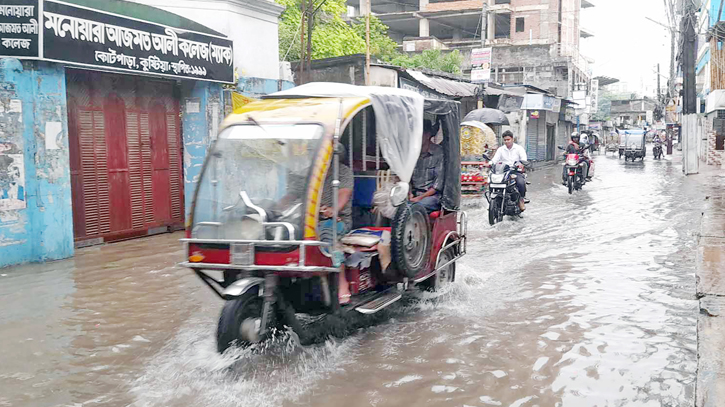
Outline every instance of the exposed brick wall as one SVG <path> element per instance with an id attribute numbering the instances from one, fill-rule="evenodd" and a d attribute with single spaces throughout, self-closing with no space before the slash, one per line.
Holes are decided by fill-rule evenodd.
<path id="1" fill-rule="evenodd" d="M 710 165 L 722 166 L 724 157 L 723 151 L 719 151 L 715 150 L 716 144 L 716 133 L 711 131 L 708 133 L 707 146 L 707 164 Z"/>

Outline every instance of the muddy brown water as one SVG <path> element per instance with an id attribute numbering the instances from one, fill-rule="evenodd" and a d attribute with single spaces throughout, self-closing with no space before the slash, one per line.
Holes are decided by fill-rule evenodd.
<path id="1" fill-rule="evenodd" d="M 532 173 L 531 201 L 524 218 L 490 227 L 483 209 L 470 211 L 468 255 L 458 263 L 457 281 L 442 293 L 418 293 L 389 311 L 382 320 L 347 337 L 302 349 L 289 335 L 258 349 L 216 354 L 213 336 L 221 302 L 187 270 L 174 266 L 183 256 L 177 233 L 80 250 L 74 259 L 0 270 L 0 406 L 402 406 L 690 406 L 693 402 L 696 355 L 695 242 L 703 196 L 700 178 L 682 176 L 679 165 L 668 161 L 628 163 L 600 156 L 595 181 L 571 197 L 558 182 L 559 166 Z"/>

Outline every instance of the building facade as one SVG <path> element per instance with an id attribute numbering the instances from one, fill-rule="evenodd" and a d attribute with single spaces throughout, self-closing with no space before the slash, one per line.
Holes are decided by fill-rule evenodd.
<path id="1" fill-rule="evenodd" d="M 122 1 L 102 2 L 87 0 L 12 0 L 13 5 L 0 5 L 0 26 L 5 32 L 0 43 L 0 267 L 26 262 L 59 259 L 72 256 L 76 247 L 182 229 L 208 147 L 215 137 L 225 112 L 225 88 L 244 88 L 249 95 L 272 92 L 292 85 L 278 80 L 278 65 L 260 57 L 261 69 L 243 57 L 242 71 L 258 76 L 269 72 L 266 78 L 238 77 L 238 40 L 196 21 L 146 4 Z M 272 39 L 256 38 L 255 48 L 267 41 L 277 57 L 276 25 Z M 221 22 L 234 13 L 218 10 Z M 278 6 L 271 5 L 266 11 L 281 12 Z"/>

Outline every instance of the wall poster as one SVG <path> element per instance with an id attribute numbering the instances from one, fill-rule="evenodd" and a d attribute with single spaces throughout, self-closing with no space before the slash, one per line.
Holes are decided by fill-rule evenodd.
<path id="1" fill-rule="evenodd" d="M 17 147 L 14 143 L 4 142 L 0 142 L 0 211 L 23 209 L 26 208 L 25 181 L 23 155 L 22 150 Z"/>

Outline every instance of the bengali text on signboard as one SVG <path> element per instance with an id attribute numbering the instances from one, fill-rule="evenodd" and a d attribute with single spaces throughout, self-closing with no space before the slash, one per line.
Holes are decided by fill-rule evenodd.
<path id="1" fill-rule="evenodd" d="M 234 82 L 234 66 L 232 41 L 222 37 L 176 29 L 158 24 L 134 19 L 53 0 L 14 0 L 18 6 L 0 6 L 0 21 L 5 22 L 8 14 L 22 14 L 19 24 L 28 24 L 20 27 L 0 25 L 0 30 L 11 30 L 20 40 L 29 41 L 30 49 L 34 46 L 35 53 L 10 53 L 4 46 L 4 34 L 0 33 L 0 56 L 34 57 L 61 62 L 145 74 L 226 82 Z M 16 40 L 8 41 L 10 47 L 16 47 Z M 43 18 L 38 17 L 41 9 Z"/>
<path id="2" fill-rule="evenodd" d="M 38 0 L 9 0 L 3 1 L 0 5 L 0 56 L 35 58 L 39 57 L 39 13 Z"/>

